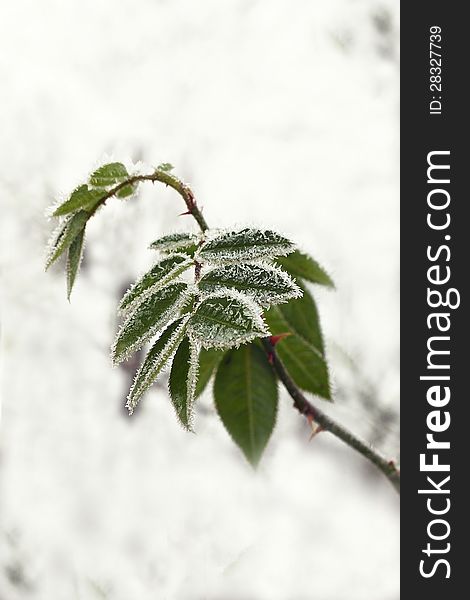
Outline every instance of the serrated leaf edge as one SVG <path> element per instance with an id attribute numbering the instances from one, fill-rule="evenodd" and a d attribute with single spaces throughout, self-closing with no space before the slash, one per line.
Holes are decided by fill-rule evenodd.
<path id="1" fill-rule="evenodd" d="M 134 380 L 127 397 L 126 407 L 131 416 L 142 396 L 147 390 L 158 378 L 168 366 L 174 356 L 181 341 L 184 336 L 184 331 L 191 315 L 181 317 L 182 322 L 169 339 L 167 343 L 159 354 L 154 359 L 147 375 L 137 386 L 139 379 L 145 363 L 145 359 L 136 373 Z M 164 328 L 161 333 L 163 332 L 178 319 L 175 319 Z M 159 365 L 156 374 L 154 368 Z"/>
<path id="2" fill-rule="evenodd" d="M 146 271 L 140 275 L 125 293 L 120 302 L 117 311 L 119 315 L 126 315 L 132 311 L 136 310 L 140 305 L 144 301 L 151 295 L 171 282 L 178 283 L 177 277 L 192 266 L 194 263 L 193 259 L 188 255 L 181 253 L 174 253 L 158 260 Z M 174 257 L 186 258 L 186 261 L 178 264 L 168 273 L 154 284 L 145 290 L 128 305 L 123 306 L 126 297 L 131 294 L 136 287 L 140 284 L 145 275 L 160 263 Z"/>
<path id="3" fill-rule="evenodd" d="M 258 327 L 259 331 L 245 333 L 240 335 L 238 339 L 228 343 L 208 343 L 207 339 L 201 339 L 195 334 L 191 327 L 191 322 L 188 323 L 188 337 L 196 343 L 198 343 L 205 349 L 224 349 L 237 348 L 241 345 L 252 341 L 257 338 L 270 336 L 269 328 L 264 320 L 262 308 L 248 296 L 235 290 L 228 289 L 224 292 L 210 293 L 206 295 L 200 295 L 200 300 L 194 309 L 192 315 L 194 315 L 199 307 L 205 300 L 225 297 L 230 297 L 243 303 L 249 310 L 256 326 Z"/>
<path id="4" fill-rule="evenodd" d="M 272 306 L 286 303 L 293 299 L 299 298 L 303 296 L 303 290 L 297 284 L 293 278 L 284 270 L 280 267 L 268 263 L 264 261 L 244 262 L 239 266 L 250 265 L 256 265 L 281 277 L 287 285 L 291 286 L 291 291 L 279 294 L 275 301 L 268 301 L 265 299 L 257 297 L 255 292 L 249 289 L 241 291 L 235 288 L 227 287 L 223 285 L 218 286 L 220 291 L 230 291 L 234 290 L 252 299 L 257 304 L 265 308 Z M 205 272 L 200 282 L 203 282 L 204 278 L 214 272 L 229 265 L 218 265 Z M 205 294 L 204 289 L 200 288 L 201 292 L 201 296 Z M 217 285 L 214 281 L 213 285 Z"/>
<path id="5" fill-rule="evenodd" d="M 187 286 L 182 292 L 176 302 L 163 313 L 158 321 L 120 355 L 116 357 L 116 347 L 122 333 L 132 319 L 140 304 L 134 311 L 127 313 L 125 319 L 119 329 L 111 348 L 111 358 L 113 366 L 116 366 L 129 358 L 132 354 L 140 349 L 145 343 L 159 332 L 164 330 L 169 325 L 179 318 L 179 313 L 192 298 L 191 287 Z M 173 313 L 176 318 L 170 318 Z M 162 287 L 155 291 L 162 291 Z"/>

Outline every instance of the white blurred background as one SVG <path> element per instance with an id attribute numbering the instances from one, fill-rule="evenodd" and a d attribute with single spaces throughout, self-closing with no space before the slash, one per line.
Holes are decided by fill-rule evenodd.
<path id="1" fill-rule="evenodd" d="M 259 470 L 255 475 L 224 430 L 207 394 L 198 405 L 195 436 L 179 428 L 162 383 L 154 387 L 132 420 L 125 415 L 123 404 L 131 372 L 111 368 L 108 351 L 116 326 L 115 309 L 121 290 L 153 260 L 147 244 L 164 231 L 191 227 L 178 195 L 158 186 L 143 188 L 139 200 L 110 203 L 90 225 L 84 266 L 70 304 L 66 301 L 63 271 L 43 272 L 43 247 L 53 225 L 44 218 L 45 207 L 72 190 L 101 159 L 112 158 L 174 163 L 176 172 L 192 184 L 209 223 L 218 227 L 247 223 L 280 229 L 318 259 L 336 279 L 337 291 L 315 290 L 327 341 L 336 398 L 335 406 L 325 408 L 391 457 L 398 457 L 398 4 L 392 0 L 272 0 L 171 0 L 9 0 L 0 6 L 0 131 L 2 419 L 0 433 L 0 600 L 398 600 L 398 498 L 389 483 L 359 456 L 327 433 L 309 442 L 309 428 L 283 394 L 278 423 Z"/>

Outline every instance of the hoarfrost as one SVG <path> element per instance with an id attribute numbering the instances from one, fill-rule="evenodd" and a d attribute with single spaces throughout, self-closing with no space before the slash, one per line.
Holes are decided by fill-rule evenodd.
<path id="1" fill-rule="evenodd" d="M 187 255 L 183 254 L 174 254 L 156 262 L 149 271 L 148 271 L 135 282 L 124 295 L 118 307 L 118 312 L 125 313 L 135 310 L 141 303 L 156 291 L 164 286 L 177 277 L 186 270 L 193 264 L 193 260 Z"/>
<path id="2" fill-rule="evenodd" d="M 291 299 L 301 297 L 303 293 L 301 289 L 287 273 L 280 268 L 266 264 L 232 264 L 214 269 L 203 276 L 199 283 L 200 288 L 207 292 L 213 292 L 222 289 L 235 289 L 248 295 L 259 304 L 265 307 L 286 302 Z"/>
<path id="3" fill-rule="evenodd" d="M 294 251 L 296 247 L 290 240 L 271 230 L 262 230 L 251 228 L 245 228 L 241 230 L 229 231 L 220 231 L 204 243 L 198 251 L 196 256 L 202 261 L 206 260 L 215 264 L 228 264 L 243 261 L 254 261 L 265 258 L 284 256 Z"/>
<path id="4" fill-rule="evenodd" d="M 137 350 L 148 340 L 171 321 L 177 318 L 184 307 L 189 301 L 191 296 L 188 292 L 188 286 L 184 283 L 174 283 L 157 290 L 147 298 L 132 312 L 128 314 L 117 335 L 111 350 L 111 355 L 114 366 L 126 359 Z"/>
<path id="5" fill-rule="evenodd" d="M 188 325 L 188 333 L 192 339 L 198 342 L 205 348 L 218 348 L 222 349 L 239 346 L 240 344 L 249 342 L 258 337 L 263 337 L 269 335 L 269 331 L 262 317 L 261 308 L 247 296 L 233 290 L 227 290 L 220 293 L 210 295 L 202 300 L 197 307 Z"/>
<path id="6" fill-rule="evenodd" d="M 152 249 L 158 250 L 164 253 L 175 252 L 189 248 L 193 246 L 197 246 L 200 241 L 200 236 L 198 235 L 185 232 L 177 232 L 160 237 L 149 246 Z"/>
<path id="7" fill-rule="evenodd" d="M 155 381 L 168 365 L 175 353 L 184 335 L 189 318 L 189 314 L 174 321 L 165 329 L 149 351 L 143 363 L 137 372 L 134 381 L 127 398 L 126 406 L 131 416 L 140 399 L 145 392 Z"/>

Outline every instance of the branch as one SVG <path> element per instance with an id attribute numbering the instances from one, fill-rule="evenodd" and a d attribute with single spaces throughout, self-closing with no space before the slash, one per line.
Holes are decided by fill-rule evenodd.
<path id="1" fill-rule="evenodd" d="M 389 480 L 399 494 L 400 488 L 400 472 L 394 461 L 388 460 L 382 456 L 370 446 L 358 438 L 351 432 L 315 406 L 307 399 L 289 375 L 275 351 L 274 347 L 269 338 L 262 338 L 262 343 L 271 362 L 279 378 L 294 402 L 294 407 L 310 421 L 317 423 L 322 430 L 330 432 L 375 465 Z M 208 226 L 201 212 L 197 206 L 194 195 L 190 188 L 171 173 L 157 169 L 152 175 L 137 175 L 130 178 L 111 189 L 102 199 L 98 206 L 104 204 L 108 198 L 113 197 L 122 187 L 142 181 L 159 181 L 171 187 L 181 195 L 187 207 L 187 214 L 191 214 L 198 224 L 203 233 L 207 230 Z"/>
<path id="2" fill-rule="evenodd" d="M 294 402 L 294 407 L 303 415 L 311 420 L 314 420 L 324 431 L 328 431 L 340 439 L 361 454 L 378 468 L 387 477 L 398 493 L 400 490 L 400 472 L 394 462 L 383 457 L 370 446 L 358 438 L 351 432 L 339 424 L 311 403 L 303 394 L 294 382 L 286 370 L 282 362 L 277 355 L 272 344 L 268 338 L 263 338 L 262 343 L 270 359 L 277 374 L 287 390 Z"/>
<path id="3" fill-rule="evenodd" d="M 203 233 L 208 229 L 208 225 L 196 203 L 192 190 L 184 183 L 170 172 L 157 169 L 153 174 L 147 175 L 136 175 L 129 178 L 115 186 L 106 193 L 95 208 L 93 213 L 109 199 L 113 196 L 120 190 L 125 187 L 142 181 L 161 182 L 172 188 L 182 196 L 187 208 L 187 214 L 191 214 L 198 224 Z"/>

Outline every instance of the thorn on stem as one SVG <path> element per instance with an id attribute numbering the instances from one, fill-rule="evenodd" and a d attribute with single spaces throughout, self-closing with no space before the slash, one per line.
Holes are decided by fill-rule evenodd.
<path id="1" fill-rule="evenodd" d="M 272 347 L 275 347 L 277 343 L 278 343 L 283 339 L 291 335 L 293 335 L 289 332 L 284 332 L 286 333 L 281 333 L 276 335 L 270 336 L 269 340 Z"/>
<path id="2" fill-rule="evenodd" d="M 309 414 L 306 418 L 312 430 L 312 432 L 309 438 L 309 441 L 313 441 L 312 440 L 316 435 L 325 430 L 322 426 L 315 422 L 313 415 Z"/>

